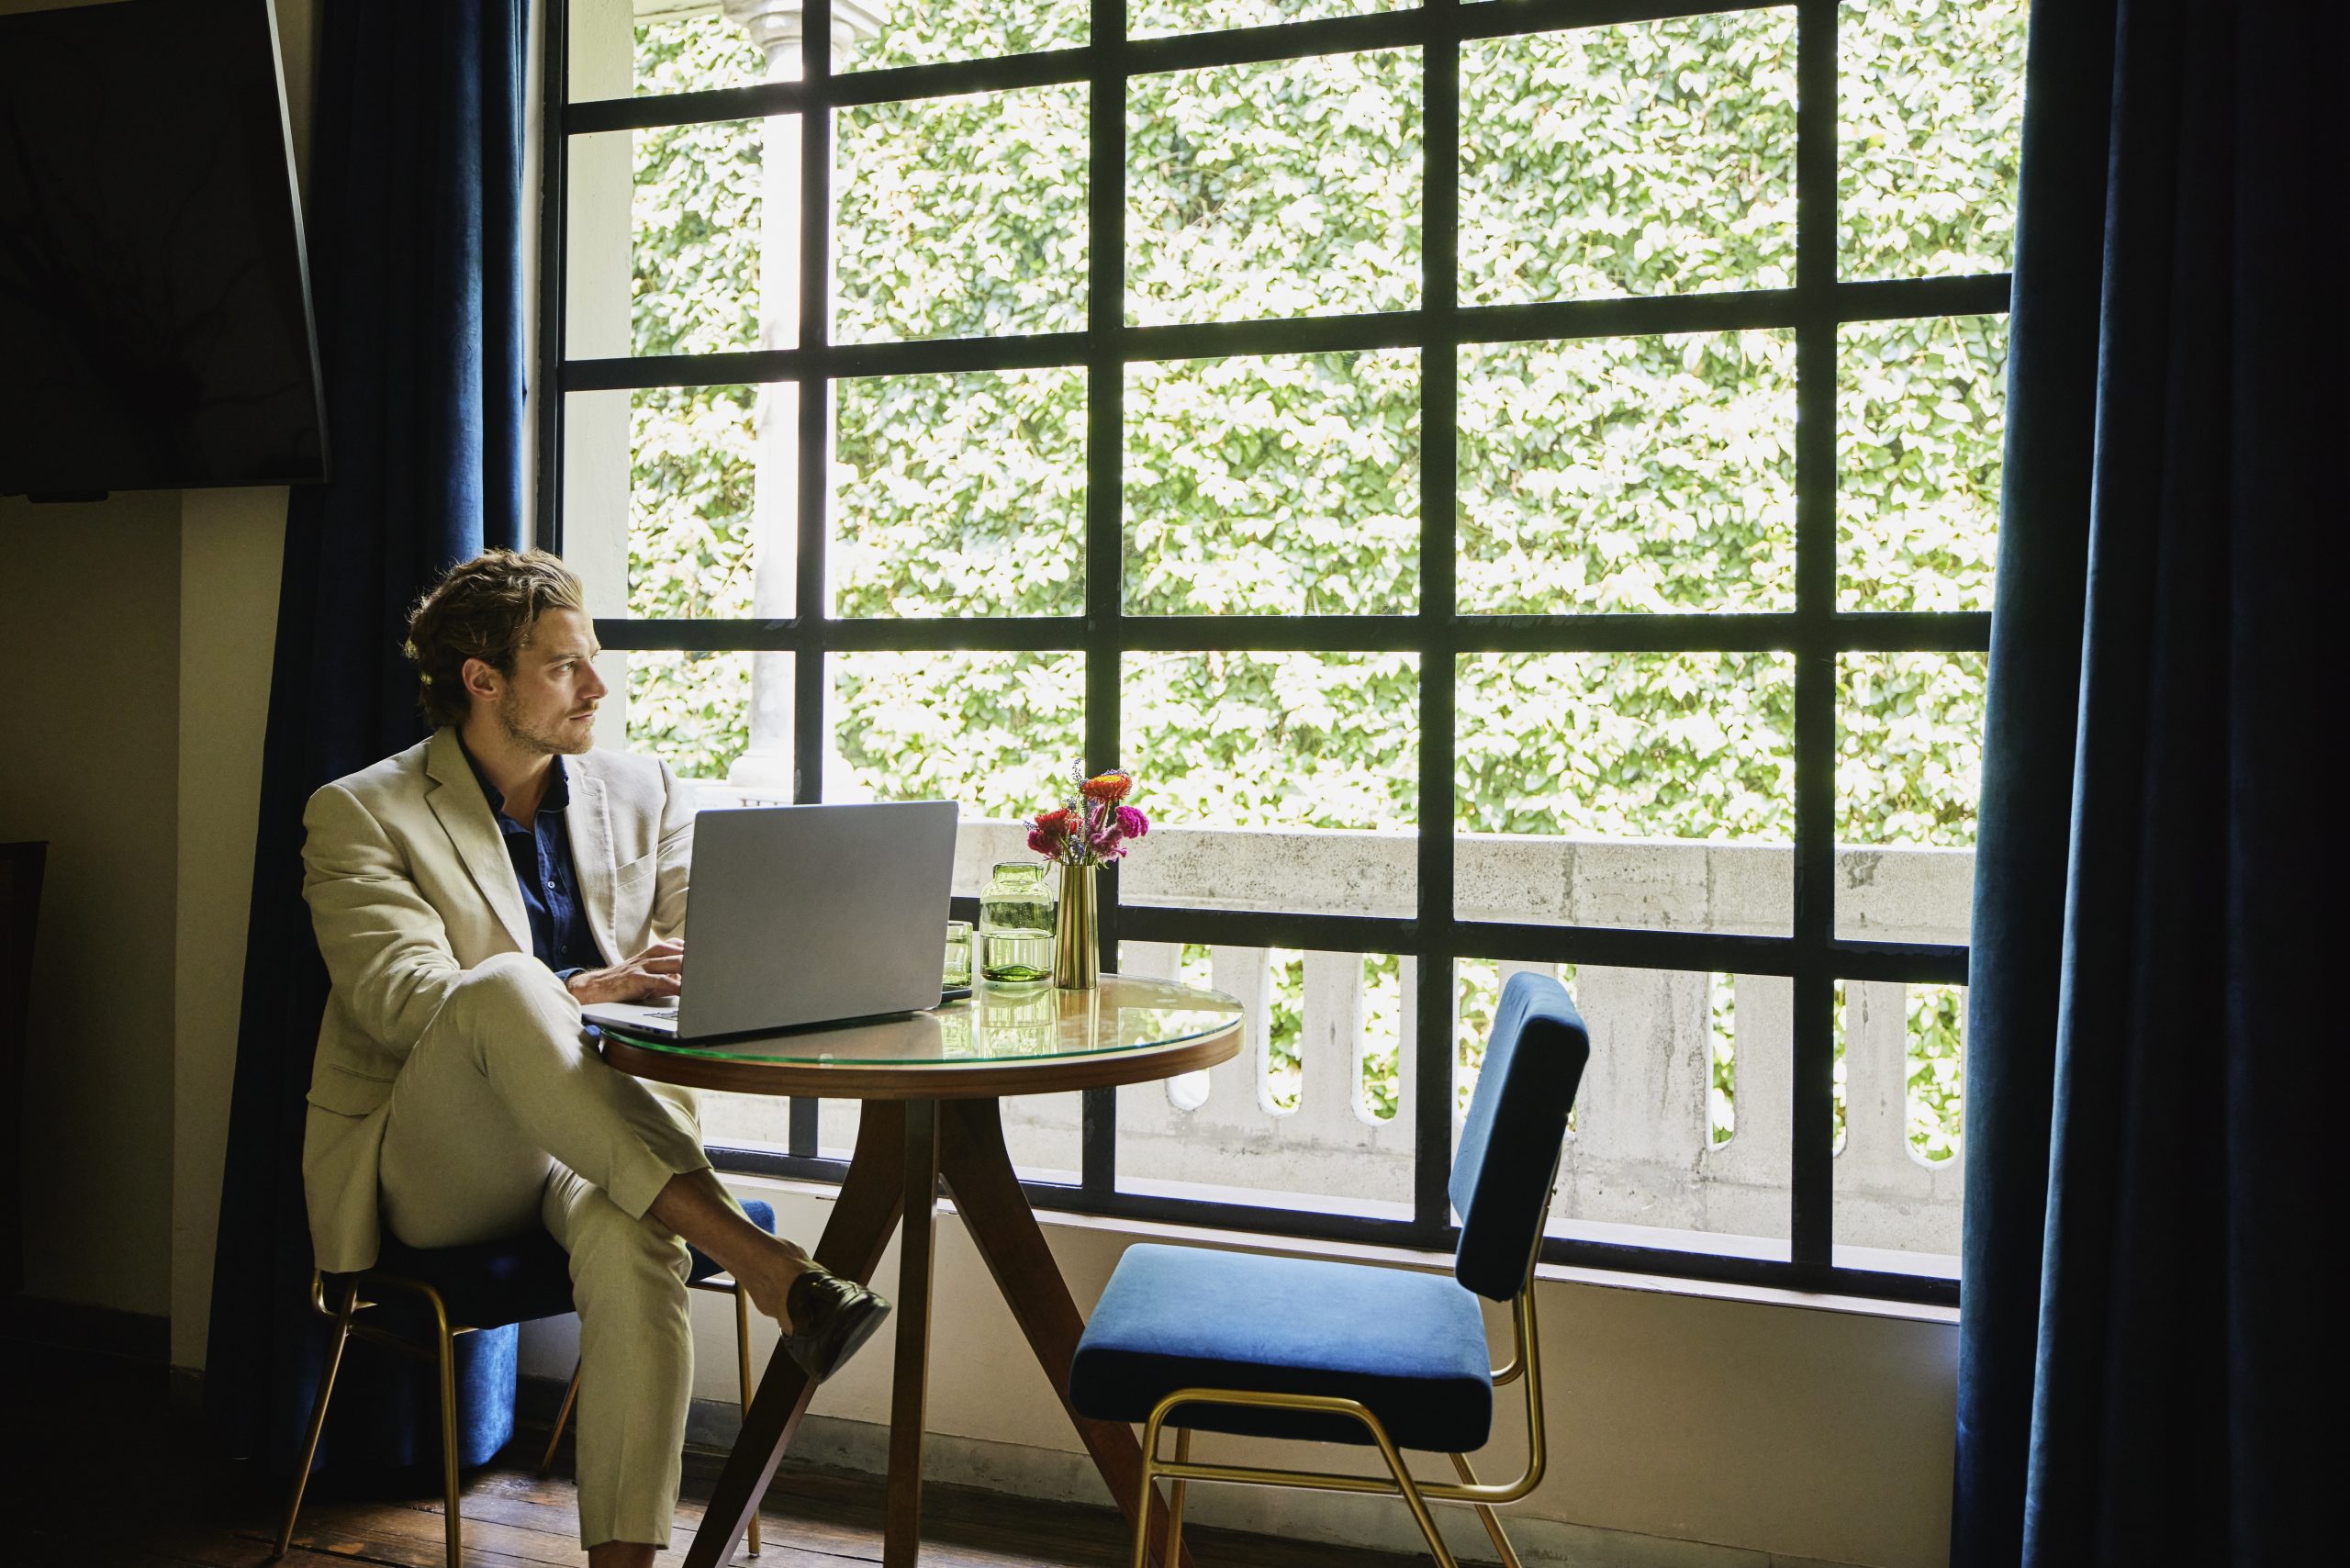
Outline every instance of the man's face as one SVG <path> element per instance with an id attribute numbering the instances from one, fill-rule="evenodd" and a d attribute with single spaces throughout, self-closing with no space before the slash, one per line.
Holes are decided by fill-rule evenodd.
<path id="1" fill-rule="evenodd" d="M 503 680 L 492 714 L 509 740 L 527 750 L 545 754 L 579 755 L 591 749 L 597 705 L 609 691 L 591 663 L 600 652 L 589 617 L 578 610 L 557 609 L 542 613 L 517 658 L 512 675 Z"/>

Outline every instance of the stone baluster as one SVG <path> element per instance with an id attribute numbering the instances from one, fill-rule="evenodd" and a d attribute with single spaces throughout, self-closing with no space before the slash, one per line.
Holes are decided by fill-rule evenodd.
<path id="1" fill-rule="evenodd" d="M 1908 1154 L 1907 1126 L 1907 987 L 1899 982 L 1846 982 L 1846 1144 L 1837 1159 L 1837 1187 L 1901 1188 L 1916 1163 Z"/>
<path id="2" fill-rule="evenodd" d="M 1364 1121 L 1354 1109 L 1364 1039 L 1362 967 L 1360 955 L 1311 950 L 1304 954 L 1300 1058 L 1303 1074 L 1294 1134 L 1346 1141 L 1360 1135 Z"/>
<path id="3" fill-rule="evenodd" d="M 1270 1023 L 1273 993 L 1269 950 L 1217 945 L 1210 946 L 1213 987 L 1238 1000 L 1246 1016 L 1242 1048 L 1237 1056 L 1210 1069 L 1210 1092 L 1203 1110 L 1206 1120 L 1246 1128 L 1259 1126 L 1263 1117 L 1282 1115 L 1272 1102 L 1270 1080 Z"/>
<path id="4" fill-rule="evenodd" d="M 1180 979 L 1181 945 L 1129 941 L 1120 943 L 1119 972 L 1142 978 L 1173 980 Z M 1170 1109 L 1180 1113 L 1193 1112 L 1205 1103 L 1211 1091 L 1209 1072 L 1203 1070 L 1177 1075 L 1163 1081 L 1160 1088 Z M 1148 1086 L 1130 1086 L 1124 1093 L 1148 1093 Z"/>
<path id="5" fill-rule="evenodd" d="M 1707 1148 L 1698 1166 L 1708 1227 L 1718 1232 L 1785 1239 L 1789 1229 L 1793 1067 L 1793 982 L 1785 976 L 1735 975 L 1733 1027 L 1735 1126 L 1727 1144 Z M 1712 1040 L 1709 1019 L 1704 1022 L 1695 1045 L 1709 1083 Z M 1710 1119 L 1703 1135 L 1710 1139 Z"/>

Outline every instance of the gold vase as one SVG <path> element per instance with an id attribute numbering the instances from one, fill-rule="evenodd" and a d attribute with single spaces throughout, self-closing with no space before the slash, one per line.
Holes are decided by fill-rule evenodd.
<path id="1" fill-rule="evenodd" d="M 1096 868 L 1063 865 L 1060 873 L 1060 894 L 1056 915 L 1054 978 L 1059 989 L 1092 990 L 1098 987 L 1100 970 L 1097 910 L 1095 890 Z"/>

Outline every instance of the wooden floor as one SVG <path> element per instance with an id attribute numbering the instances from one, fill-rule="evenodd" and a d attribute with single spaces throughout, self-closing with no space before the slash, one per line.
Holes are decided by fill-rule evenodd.
<path id="1" fill-rule="evenodd" d="M 257 1568 L 269 1562 L 284 1493 L 279 1484 L 215 1457 L 170 1420 L 166 1374 L 160 1370 L 0 1342 L 0 1496 L 15 1540 L 0 1540 L 0 1563 L 35 1568 Z M 1045 1503 L 935 1484 L 925 1488 L 924 1568 L 1101 1568 L 1127 1562 L 1125 1529 L 1110 1508 Z M 545 1482 L 533 1473 L 543 1433 L 524 1433 L 497 1462 L 465 1476 L 462 1508 L 468 1568 L 529 1568 L 583 1565 L 567 1450 Z M 286 1568 L 343 1568 L 356 1562 L 440 1568 L 444 1562 L 442 1507 L 433 1476 L 357 1494 L 319 1478 L 306 1504 Z M 856 1568 L 879 1562 L 882 1492 L 877 1478 L 785 1463 L 763 1511 L 766 1548 L 755 1560 L 739 1550 L 733 1562 L 763 1568 Z M 1416 1560 L 1203 1529 L 1185 1532 L 1201 1568 L 1399 1568 Z M 676 1531 L 661 1564 L 682 1564 L 721 1459 L 689 1451 Z"/>

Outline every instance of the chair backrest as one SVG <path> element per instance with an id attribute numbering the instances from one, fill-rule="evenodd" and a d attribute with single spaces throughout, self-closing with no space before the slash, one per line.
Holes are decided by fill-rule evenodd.
<path id="1" fill-rule="evenodd" d="M 1541 1232 L 1570 1114 L 1589 1054 L 1588 1033 L 1565 988 L 1548 975 L 1521 971 L 1504 986 L 1451 1175 L 1448 1194 L 1462 1219 L 1454 1271 L 1461 1285 L 1494 1301 L 1509 1301 L 1518 1294 Z"/>

